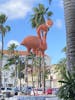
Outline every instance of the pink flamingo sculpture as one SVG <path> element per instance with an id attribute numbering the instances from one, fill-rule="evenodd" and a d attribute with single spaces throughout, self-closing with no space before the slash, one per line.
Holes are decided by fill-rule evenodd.
<path id="1" fill-rule="evenodd" d="M 41 25 L 37 28 L 37 32 L 38 36 L 29 36 L 25 38 L 24 39 L 21 44 L 22 45 L 26 47 L 28 52 L 28 55 L 32 49 L 34 54 L 35 52 L 37 56 L 39 49 L 41 52 L 42 56 L 44 56 L 44 52 L 47 48 L 46 37 L 49 26 L 50 28 L 53 24 L 54 23 L 50 20 L 46 20 L 48 21 L 46 23 Z M 43 36 L 41 36 L 41 35 L 43 31 Z M 41 33 L 41 31 L 42 31 L 42 32 Z"/>
<path id="2" fill-rule="evenodd" d="M 47 48 L 47 44 L 45 40 L 45 38 L 44 36 L 41 43 L 41 40 L 36 36 L 30 36 L 26 37 L 22 42 L 21 45 L 23 45 L 27 48 L 28 54 L 29 54 L 32 49 L 35 54 L 36 52 L 36 56 L 39 50 L 40 50 L 43 56 L 44 54 L 44 52 Z"/>

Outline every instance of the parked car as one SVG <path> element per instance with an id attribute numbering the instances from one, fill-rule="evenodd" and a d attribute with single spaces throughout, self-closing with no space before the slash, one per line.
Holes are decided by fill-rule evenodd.
<path id="1" fill-rule="evenodd" d="M 13 96 L 15 92 L 14 92 L 13 88 L 9 87 L 2 87 L 1 89 L 1 93 L 6 95 L 8 97 Z"/>
<path id="2" fill-rule="evenodd" d="M 53 88 L 52 90 L 52 94 L 56 95 L 59 89 L 60 88 Z"/>
<path id="3" fill-rule="evenodd" d="M 43 89 L 39 88 L 33 90 L 32 88 L 31 95 L 42 95 L 43 93 Z"/>
<path id="4" fill-rule="evenodd" d="M 43 89 L 39 88 L 35 90 L 38 92 L 38 95 L 42 95 L 43 93 Z"/>
<path id="5" fill-rule="evenodd" d="M 14 87 L 13 90 L 14 90 L 14 94 L 17 95 L 18 95 L 19 90 L 20 91 L 18 87 Z"/>
<path id="6" fill-rule="evenodd" d="M 48 88 L 45 90 L 45 94 L 48 94 L 46 95 L 51 94 L 52 94 L 52 88 Z"/>
<path id="7" fill-rule="evenodd" d="M 28 93 L 30 95 L 31 92 L 33 87 L 27 86 L 29 87 L 23 87 L 22 92 L 23 93 L 27 95 Z"/>

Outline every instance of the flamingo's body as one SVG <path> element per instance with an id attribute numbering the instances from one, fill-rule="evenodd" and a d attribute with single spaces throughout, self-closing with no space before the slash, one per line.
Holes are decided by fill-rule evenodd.
<path id="1" fill-rule="evenodd" d="M 40 50 L 42 53 L 42 55 L 44 55 L 44 51 L 47 49 L 47 45 L 46 42 L 42 41 L 41 43 L 41 40 L 36 36 L 29 36 L 25 38 L 24 39 L 21 44 L 22 45 L 24 45 L 27 49 L 27 50 L 29 54 L 32 49 L 34 53 L 36 53 Z"/>

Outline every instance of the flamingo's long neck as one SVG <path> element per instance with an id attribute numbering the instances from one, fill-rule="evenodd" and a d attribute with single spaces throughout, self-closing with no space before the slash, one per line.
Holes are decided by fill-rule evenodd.
<path id="1" fill-rule="evenodd" d="M 45 36 L 43 36 L 42 39 L 41 46 L 43 50 L 46 50 L 47 49 L 47 45 Z"/>

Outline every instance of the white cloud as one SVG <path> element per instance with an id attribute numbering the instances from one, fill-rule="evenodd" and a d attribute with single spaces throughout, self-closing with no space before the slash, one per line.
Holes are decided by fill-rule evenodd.
<path id="1" fill-rule="evenodd" d="M 20 45 L 18 41 L 14 40 L 12 40 L 7 43 L 7 47 L 8 47 L 12 44 L 14 43 L 14 44 L 19 46 Z"/>
<path id="2" fill-rule="evenodd" d="M 6 2 L 2 3 L 0 3 L 0 13 L 5 13 L 8 17 L 10 19 L 18 18 L 22 18 L 26 16 L 28 12 L 30 12 L 34 2 L 35 1 L 37 0 L 7 0 Z"/>
<path id="3" fill-rule="evenodd" d="M 2 42 L 0 42 L 0 50 L 2 46 Z"/>
<path id="4" fill-rule="evenodd" d="M 55 26 L 58 28 L 62 28 L 62 20 L 61 19 L 57 19 L 55 22 Z"/>
<path id="5" fill-rule="evenodd" d="M 64 7 L 63 4 L 63 0 L 59 0 L 59 7 L 63 8 Z"/>

